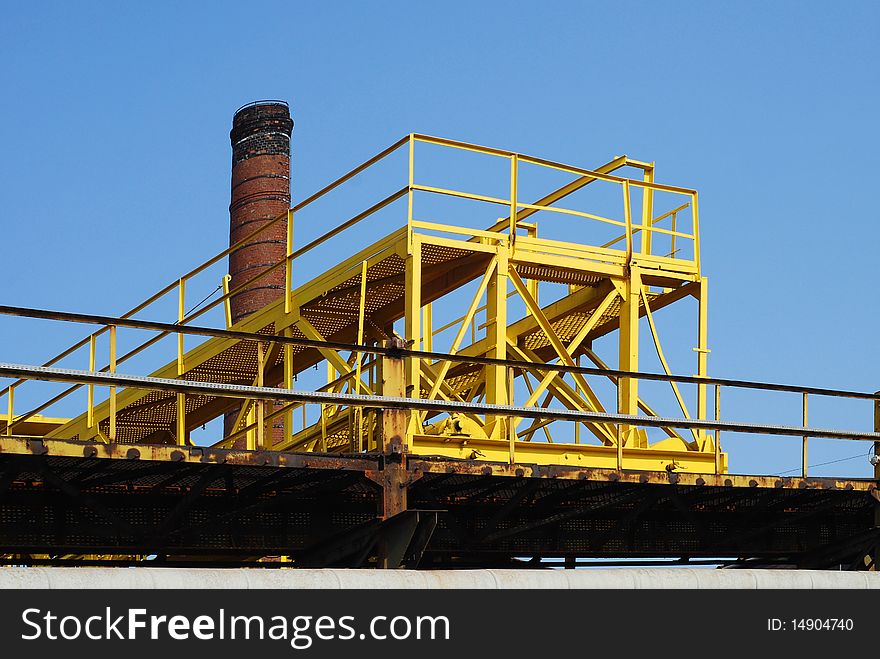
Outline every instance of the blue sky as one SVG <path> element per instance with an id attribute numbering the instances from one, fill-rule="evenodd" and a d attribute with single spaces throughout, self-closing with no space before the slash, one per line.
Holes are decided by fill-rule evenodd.
<path id="1" fill-rule="evenodd" d="M 227 133 L 235 108 L 257 98 L 286 98 L 294 108 L 293 199 L 302 198 L 407 132 L 416 131 L 491 145 L 589 167 L 622 153 L 657 162 L 657 180 L 700 189 L 704 272 L 710 279 L 710 372 L 716 375 L 866 390 L 880 389 L 877 329 L 880 310 L 876 298 L 878 104 L 877 3 L 763 2 L 750 3 L 448 2 L 253 2 L 193 3 L 4 3 L 0 37 L 2 103 L 0 121 L 3 251 L 2 303 L 112 314 L 121 312 L 227 244 L 230 153 Z M 22 341 L 22 322 L 0 323 L 1 361 L 37 362 L 61 344 L 51 330 Z M 730 407 L 731 418 L 798 422 L 798 402 L 750 398 Z M 766 442 L 744 444 L 737 465 L 766 472 L 798 466 L 798 457 Z M 868 405 L 824 409 L 819 403 L 817 423 L 867 429 L 870 423 Z M 816 460 L 859 452 L 839 443 L 818 451 Z M 672 366 L 677 372 L 693 372 L 690 361 Z"/>

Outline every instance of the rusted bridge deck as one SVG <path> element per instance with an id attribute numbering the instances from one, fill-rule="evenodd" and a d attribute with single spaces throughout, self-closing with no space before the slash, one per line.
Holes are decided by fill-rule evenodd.
<path id="1" fill-rule="evenodd" d="M 4 440 L 0 457 L 0 546 L 10 562 L 65 562 L 65 556 L 122 557 L 131 563 L 153 555 L 158 563 L 246 564 L 276 554 L 301 566 L 364 566 L 382 561 L 424 567 L 523 565 L 549 558 L 627 557 L 723 558 L 752 565 L 766 563 L 818 568 L 861 567 L 880 537 L 875 521 L 876 481 L 608 470 L 507 464 L 419 456 L 405 459 L 403 484 L 408 490 L 407 510 L 384 522 L 376 515 L 382 504 L 385 456 L 294 453 L 13 438 Z"/>

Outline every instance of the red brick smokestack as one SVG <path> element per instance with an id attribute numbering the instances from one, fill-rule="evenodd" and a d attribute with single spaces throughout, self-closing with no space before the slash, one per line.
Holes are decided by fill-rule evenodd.
<path id="1" fill-rule="evenodd" d="M 288 104 L 282 101 L 258 101 L 242 107 L 235 113 L 230 137 L 232 148 L 232 168 L 230 218 L 230 246 L 242 240 L 288 210 L 290 206 L 290 139 L 293 127 Z M 233 290 L 285 258 L 287 223 L 285 218 L 247 242 L 229 255 L 230 290 Z M 283 295 L 286 269 L 282 266 L 248 286 L 230 299 L 231 314 L 233 323 L 261 309 Z M 225 431 L 228 436 L 238 413 L 237 409 L 225 414 Z M 275 442 L 284 435 L 281 427 L 269 431 Z M 247 439 L 243 436 L 235 441 L 234 448 L 245 448 Z"/>
<path id="2" fill-rule="evenodd" d="M 230 245 L 235 244 L 290 208 L 290 138 L 293 126 L 287 103 L 280 101 L 259 101 L 240 108 L 234 115 L 230 137 L 232 145 L 232 171 L 230 217 Z M 229 258 L 230 288 L 235 289 L 276 263 L 284 259 L 286 250 L 286 220 L 282 220 L 232 253 Z M 241 293 L 232 297 L 230 303 L 233 323 L 260 309 L 282 295 L 285 281 L 285 272 L 282 266 L 249 286 Z"/>

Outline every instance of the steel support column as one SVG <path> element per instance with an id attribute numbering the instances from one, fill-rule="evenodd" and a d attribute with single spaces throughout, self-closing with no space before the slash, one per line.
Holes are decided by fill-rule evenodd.
<path id="1" fill-rule="evenodd" d="M 639 311 L 641 291 L 641 277 L 638 267 L 632 266 L 630 272 L 630 277 L 622 283 L 622 301 L 619 319 L 620 332 L 619 345 L 619 368 L 624 371 L 634 372 L 638 371 L 639 324 Z M 619 405 L 618 412 L 622 414 L 638 415 L 638 379 L 630 377 L 622 377 L 618 379 L 619 397 Z M 630 441 L 631 426 L 622 425 L 620 435 L 622 444 L 636 444 L 635 438 Z"/>
<path id="2" fill-rule="evenodd" d="M 501 242 L 498 246 L 498 258 L 497 267 L 489 282 L 487 292 L 487 306 L 486 333 L 491 346 L 488 353 L 489 358 L 507 359 L 507 303 L 509 243 Z M 486 367 L 486 403 L 505 405 L 510 404 L 508 393 L 508 381 L 507 368 L 500 366 Z M 492 438 L 504 438 L 506 431 L 506 418 L 498 416 L 486 418 L 486 433 Z"/>
<path id="3" fill-rule="evenodd" d="M 381 436 L 379 440 L 383 457 L 382 470 L 373 478 L 382 487 L 379 515 L 384 521 L 407 510 L 407 492 L 406 445 L 407 411 L 397 408 L 384 408 L 381 414 Z M 381 362 L 381 381 L 383 396 L 404 397 L 405 381 L 405 361 L 402 356 L 383 355 Z M 404 342 L 396 338 L 385 343 L 389 347 L 404 348 Z M 411 416 L 417 416 L 417 412 L 410 412 Z"/>

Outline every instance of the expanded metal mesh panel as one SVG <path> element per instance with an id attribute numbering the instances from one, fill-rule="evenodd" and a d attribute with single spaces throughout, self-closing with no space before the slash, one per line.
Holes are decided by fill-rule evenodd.
<path id="1" fill-rule="evenodd" d="M 554 331 L 564 343 L 574 338 L 590 319 L 595 311 L 574 312 L 552 322 L 551 326 Z M 525 348 L 533 351 L 550 346 L 551 344 L 545 332 L 541 328 L 524 335 L 521 340 Z M 595 325 L 595 329 L 613 321 L 619 317 L 622 301 L 618 296 L 608 307 Z M 659 295 L 654 293 L 648 293 L 649 304 Z M 640 309 L 643 305 L 640 297 Z"/>
<path id="2" fill-rule="evenodd" d="M 524 279 L 532 279 L 544 282 L 548 282 L 584 286 L 589 286 L 597 284 L 602 279 L 594 274 L 575 270 L 571 270 L 550 266 L 517 263 L 517 273 Z"/>
<path id="3" fill-rule="evenodd" d="M 483 373 L 484 367 L 480 366 L 475 368 L 468 369 L 467 367 L 455 369 L 456 372 L 446 378 L 446 382 L 454 392 L 465 392 L 474 386 L 480 379 Z"/>
<path id="4" fill-rule="evenodd" d="M 158 444 L 172 444 L 176 442 L 177 399 L 175 395 L 164 392 L 152 391 L 144 394 L 133 404 L 121 407 L 117 412 L 116 429 L 116 442 L 124 444 L 144 442 Z M 228 383 L 252 383 L 256 375 L 257 347 L 253 341 L 235 343 L 225 350 L 184 374 L 181 378 L 188 381 Z M 200 395 L 188 395 L 185 400 L 188 415 L 213 402 L 215 397 Z M 98 427 L 105 436 L 109 436 L 110 428 L 109 417 L 98 422 Z M 257 331 L 261 334 L 270 335 L 274 334 L 274 322 Z"/>
<path id="5" fill-rule="evenodd" d="M 431 266 L 451 261 L 472 255 L 475 253 L 462 249 L 454 248 L 446 246 L 441 246 L 428 243 L 422 245 L 421 256 L 423 266 Z"/>

